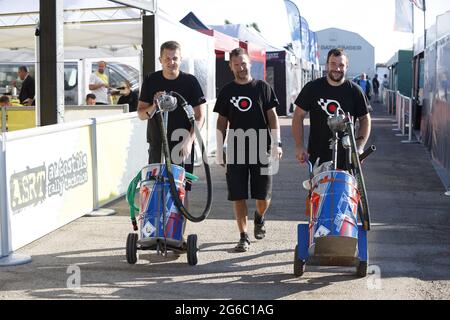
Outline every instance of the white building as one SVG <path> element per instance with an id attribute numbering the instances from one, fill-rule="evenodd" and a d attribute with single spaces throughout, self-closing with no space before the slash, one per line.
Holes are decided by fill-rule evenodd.
<path id="1" fill-rule="evenodd" d="M 327 54 L 330 49 L 335 48 L 343 48 L 349 57 L 349 69 L 347 73 L 347 78 L 352 78 L 364 72 L 372 79 L 376 71 L 375 68 L 375 58 L 374 47 L 366 40 L 358 34 L 356 33 L 336 28 L 328 28 L 317 32 L 319 55 L 319 61 L 320 65 L 326 65 Z"/>

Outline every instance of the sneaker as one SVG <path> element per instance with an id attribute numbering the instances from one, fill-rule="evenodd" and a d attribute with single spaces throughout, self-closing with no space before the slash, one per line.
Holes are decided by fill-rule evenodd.
<path id="1" fill-rule="evenodd" d="M 254 223 L 254 235 L 256 239 L 260 240 L 264 238 L 266 233 L 265 223 L 263 222 L 259 224 L 258 223 Z"/>
<path id="2" fill-rule="evenodd" d="M 254 237 L 259 240 L 263 239 L 265 237 L 266 231 L 265 224 L 264 220 L 262 220 L 260 219 L 261 222 L 259 223 L 258 224 L 256 215 L 259 214 L 255 212 L 254 227 Z"/>
<path id="3" fill-rule="evenodd" d="M 247 238 L 241 238 L 238 243 L 235 247 L 235 251 L 240 252 L 245 252 L 249 250 L 250 242 L 251 241 Z"/>

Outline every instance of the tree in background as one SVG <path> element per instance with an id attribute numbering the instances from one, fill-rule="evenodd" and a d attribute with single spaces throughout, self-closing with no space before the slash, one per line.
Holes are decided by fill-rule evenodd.
<path id="1" fill-rule="evenodd" d="M 252 23 L 246 25 L 246 27 L 252 27 L 259 32 L 261 32 L 259 27 L 257 23 L 256 22 L 252 22 Z M 233 24 L 230 20 L 226 19 L 225 18 L 224 23 L 225 25 L 232 24 Z"/>
<path id="2" fill-rule="evenodd" d="M 261 32 L 259 28 L 259 27 L 256 22 L 251 23 L 246 25 L 248 27 L 252 27 L 259 32 Z"/>

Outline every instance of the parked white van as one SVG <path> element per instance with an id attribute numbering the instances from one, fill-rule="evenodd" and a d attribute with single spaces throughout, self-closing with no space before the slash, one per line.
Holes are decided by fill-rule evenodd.
<path id="1" fill-rule="evenodd" d="M 84 104 L 84 98 L 89 89 L 86 88 L 90 73 L 97 71 L 97 62 L 91 62 L 88 74 L 84 75 L 83 68 L 84 62 L 81 60 L 67 61 L 64 64 L 64 77 L 65 105 L 75 105 Z M 4 63 L 0 62 L 0 95 L 7 94 L 13 94 L 14 83 L 15 83 L 17 95 L 20 91 L 22 80 L 17 76 L 18 67 L 22 65 L 26 66 L 30 74 L 36 81 L 35 74 L 35 64 L 31 62 L 12 62 Z M 138 92 L 139 90 L 139 71 L 133 67 L 124 63 L 112 61 L 108 61 L 105 72 L 108 76 L 111 88 L 116 88 L 120 86 L 122 81 L 127 80 L 130 82 L 132 90 Z"/>

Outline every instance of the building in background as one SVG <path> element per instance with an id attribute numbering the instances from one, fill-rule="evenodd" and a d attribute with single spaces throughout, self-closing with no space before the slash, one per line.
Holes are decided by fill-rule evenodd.
<path id="1" fill-rule="evenodd" d="M 328 51 L 333 48 L 343 48 L 348 55 L 350 61 L 350 65 L 347 74 L 348 78 L 352 79 L 364 72 L 372 79 L 376 71 L 375 70 L 375 58 L 374 47 L 366 40 L 358 34 L 356 33 L 336 28 L 328 28 L 316 32 L 319 52 L 319 62 L 321 66 L 325 66 Z"/>
<path id="2" fill-rule="evenodd" d="M 394 91 L 399 91 L 403 96 L 411 97 L 412 93 L 412 80 L 413 72 L 412 64 L 413 52 L 410 50 L 400 50 L 393 55 L 393 56 L 386 64 L 389 70 L 389 88 Z"/>

